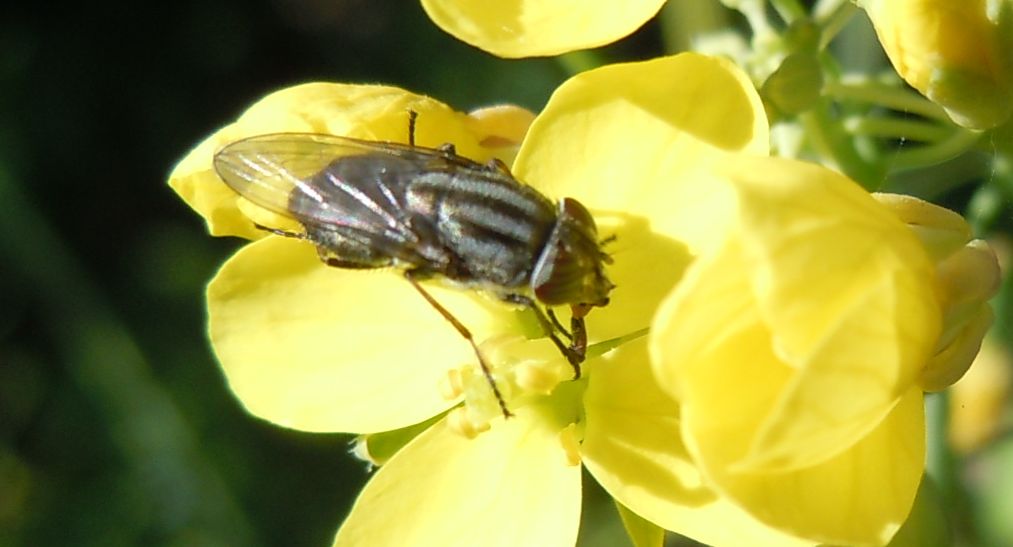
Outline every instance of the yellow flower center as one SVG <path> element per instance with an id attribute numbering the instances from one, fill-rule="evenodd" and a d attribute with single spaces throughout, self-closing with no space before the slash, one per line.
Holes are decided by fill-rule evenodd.
<path id="1" fill-rule="evenodd" d="M 492 377 L 508 409 L 512 412 L 550 395 L 560 383 L 572 379 L 574 371 L 548 339 L 529 340 L 517 335 L 491 338 L 479 346 L 491 369 Z M 476 363 L 449 370 L 441 388 L 442 395 L 449 400 L 463 398 L 463 404 L 450 411 L 448 422 L 453 429 L 467 438 L 473 438 L 490 428 L 490 422 L 503 416 L 502 410 L 491 385 Z"/>

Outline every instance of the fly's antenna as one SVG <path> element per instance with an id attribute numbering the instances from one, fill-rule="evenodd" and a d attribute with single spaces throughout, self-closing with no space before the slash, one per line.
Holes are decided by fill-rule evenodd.
<path id="1" fill-rule="evenodd" d="M 416 120 L 418 116 L 417 112 L 409 108 L 408 113 L 408 145 L 414 147 L 415 145 L 415 136 Z"/>

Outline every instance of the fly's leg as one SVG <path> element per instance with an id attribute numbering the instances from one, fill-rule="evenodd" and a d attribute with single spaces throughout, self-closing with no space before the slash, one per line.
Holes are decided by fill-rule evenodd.
<path id="1" fill-rule="evenodd" d="M 583 361 L 586 354 L 587 344 L 587 334 L 583 317 L 579 317 L 575 315 L 571 318 L 571 330 L 572 334 L 571 343 L 569 347 L 573 353 L 580 356 L 580 360 Z M 579 365 L 575 365 L 575 379 L 579 378 L 580 372 Z"/>
<path id="2" fill-rule="evenodd" d="M 409 109 L 408 113 L 409 117 L 408 122 L 408 145 L 414 147 L 415 145 L 415 135 L 416 123 L 418 115 L 416 111 Z M 440 152 L 444 157 L 452 159 L 456 157 L 456 148 L 454 144 L 450 143 L 446 143 L 439 146 L 436 150 Z M 507 169 L 505 165 L 500 162 L 498 163 L 503 166 L 503 169 Z M 508 175 L 510 170 L 505 170 Z"/>
<path id="3" fill-rule="evenodd" d="M 253 224 L 257 229 L 281 236 L 286 237 L 305 240 L 308 239 L 307 234 L 298 232 L 293 232 L 269 227 L 256 223 Z"/>
<path id="4" fill-rule="evenodd" d="M 570 349 L 578 355 L 580 355 L 582 361 L 586 354 L 587 344 L 587 335 L 584 318 L 593 308 L 591 304 L 571 304 L 571 331 L 572 335 Z"/>
<path id="5" fill-rule="evenodd" d="M 551 322 L 554 328 L 561 334 L 566 338 L 572 340 L 573 336 L 562 324 L 556 316 L 551 308 L 546 308 L 546 314 Z"/>
<path id="6" fill-rule="evenodd" d="M 583 318 L 571 320 L 573 339 L 569 345 L 563 342 L 557 334 L 557 330 L 566 333 L 557 320 L 553 323 L 537 304 L 529 297 L 517 294 L 507 294 L 502 297 L 505 301 L 526 307 L 534 311 L 536 317 L 542 329 L 567 359 L 574 370 L 573 380 L 579 379 L 581 375 L 580 364 L 585 360 L 586 342 L 586 332 L 584 328 Z"/>
<path id="7" fill-rule="evenodd" d="M 418 114 L 415 110 L 409 109 L 408 112 L 408 142 L 409 146 L 415 146 L 415 132 L 416 122 Z"/>
<path id="8" fill-rule="evenodd" d="M 470 331 L 419 284 L 415 272 L 409 270 L 404 273 L 406 278 L 411 284 L 426 300 L 435 309 L 469 342 L 475 353 L 483 373 L 489 384 L 505 418 L 513 416 L 507 407 L 504 399 L 494 379 L 490 368 L 483 357 Z"/>

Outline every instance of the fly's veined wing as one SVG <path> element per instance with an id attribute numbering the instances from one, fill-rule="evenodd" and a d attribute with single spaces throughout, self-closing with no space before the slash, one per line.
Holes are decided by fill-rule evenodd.
<path id="1" fill-rule="evenodd" d="M 280 133 L 255 136 L 231 143 L 214 156 L 214 168 L 226 184 L 240 195 L 261 207 L 304 223 L 344 227 L 366 232 L 380 230 L 408 239 L 414 238 L 402 212 L 404 187 L 414 176 L 427 171 L 458 169 L 481 169 L 480 165 L 460 157 L 447 155 L 437 150 L 328 135 L 300 133 Z"/>

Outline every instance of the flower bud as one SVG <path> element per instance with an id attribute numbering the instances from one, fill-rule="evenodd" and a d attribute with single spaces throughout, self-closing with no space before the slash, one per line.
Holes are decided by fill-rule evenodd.
<path id="1" fill-rule="evenodd" d="M 977 354 L 984 336 L 992 322 L 992 311 L 987 300 L 999 290 L 1000 272 L 996 255 L 985 241 L 971 239 L 969 227 L 962 217 L 953 212 L 910 196 L 875 194 L 876 198 L 910 227 L 925 247 L 928 254 L 936 263 L 937 296 L 943 315 L 943 328 L 936 346 L 935 353 L 923 370 L 919 383 L 925 391 L 939 391 L 959 380 L 967 370 Z"/>

